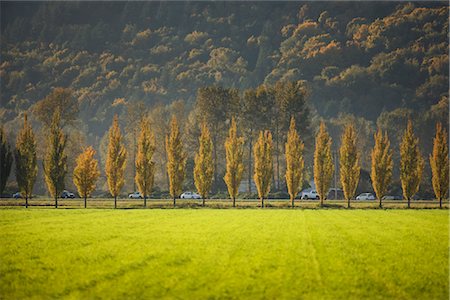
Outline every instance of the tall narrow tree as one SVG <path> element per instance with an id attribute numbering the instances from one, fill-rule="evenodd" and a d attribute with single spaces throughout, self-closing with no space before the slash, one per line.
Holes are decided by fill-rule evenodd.
<path id="1" fill-rule="evenodd" d="M 87 199 L 95 189 L 97 179 L 99 178 L 100 174 L 98 167 L 98 161 L 94 158 L 96 151 L 90 146 L 85 149 L 76 159 L 76 166 L 73 173 L 73 181 L 77 188 L 80 197 L 84 198 L 84 208 L 88 207 L 87 206 Z"/>
<path id="2" fill-rule="evenodd" d="M 325 124 L 321 122 L 318 134 L 316 136 L 316 142 L 314 156 L 314 180 L 316 187 L 318 193 L 320 198 L 320 206 L 323 206 L 323 202 L 326 198 L 329 190 L 334 170 L 334 167 L 331 150 L 332 140 L 327 131 Z"/>
<path id="3" fill-rule="evenodd" d="M 270 131 L 267 130 L 263 132 L 261 131 L 258 139 L 254 146 L 254 179 L 257 189 L 259 197 L 261 201 L 261 207 L 264 208 L 264 199 L 267 198 L 269 192 L 273 174 L 273 164 L 272 151 L 273 145 L 272 140 L 272 136 Z"/>
<path id="4" fill-rule="evenodd" d="M 440 208 L 442 208 L 442 199 L 446 199 L 448 197 L 449 185 L 449 151 L 447 139 L 448 135 L 446 130 L 442 128 L 442 124 L 437 122 L 436 129 L 436 135 L 434 139 L 433 147 L 433 151 L 429 158 L 432 172 L 432 184 L 435 194 L 436 198 L 439 200 Z"/>
<path id="5" fill-rule="evenodd" d="M 357 147 L 357 135 L 354 127 L 352 124 L 348 124 L 345 128 L 343 134 L 341 138 L 340 157 L 340 178 L 343 189 L 345 199 L 347 200 L 347 205 L 350 209 L 350 200 L 354 197 L 358 183 L 360 174 L 359 154 Z"/>
<path id="6" fill-rule="evenodd" d="M 180 195 L 182 191 L 182 187 L 185 176 L 186 155 L 184 151 L 181 136 L 176 117 L 172 116 L 170 127 L 170 133 L 166 137 L 167 165 L 167 170 L 169 178 L 169 190 L 171 195 L 173 199 L 173 204 L 175 208 L 176 205 L 176 198 Z"/>
<path id="7" fill-rule="evenodd" d="M 35 138 L 32 128 L 28 122 L 26 113 L 24 116 L 24 123 L 17 137 L 15 154 L 16 170 L 16 178 L 20 193 L 25 199 L 25 206 L 28 207 L 28 200 L 32 195 L 33 188 L 36 180 L 38 168 L 37 167 L 36 145 Z"/>
<path id="8" fill-rule="evenodd" d="M 0 194 L 2 194 L 6 185 L 8 177 L 9 177 L 11 170 L 13 158 L 12 152 L 6 138 L 6 135 L 3 126 L 1 126 L 0 129 Z"/>
<path id="9" fill-rule="evenodd" d="M 155 151 L 155 139 L 153 134 L 150 128 L 150 124 L 149 119 L 144 117 L 141 122 L 140 127 L 140 132 L 138 140 L 138 147 L 136 159 L 135 163 L 136 167 L 136 172 L 135 181 L 137 185 L 139 192 L 143 195 L 144 199 L 144 208 L 146 206 L 147 197 L 150 195 L 154 182 L 155 164 L 153 160 L 153 156 Z"/>
<path id="10" fill-rule="evenodd" d="M 114 207 L 117 208 L 117 198 L 124 184 L 124 175 L 126 164 L 126 151 L 120 129 L 117 115 L 114 115 L 113 123 L 109 131 L 109 142 L 107 152 L 106 167 L 105 171 L 106 171 L 107 180 L 109 188 L 111 194 L 114 198 Z"/>
<path id="11" fill-rule="evenodd" d="M 237 129 L 236 122 L 233 116 L 231 123 L 228 136 L 225 142 L 226 158 L 226 173 L 224 179 L 227 186 L 230 197 L 233 202 L 233 207 L 235 207 L 236 198 L 238 193 L 239 185 L 240 185 L 244 169 L 243 160 L 243 150 L 244 141 L 243 137 L 238 137 L 237 133 Z"/>
<path id="12" fill-rule="evenodd" d="M 44 173 L 48 191 L 55 200 L 55 208 L 58 208 L 58 196 L 63 191 L 65 184 L 65 176 L 67 172 L 67 156 L 65 152 L 67 137 L 62 131 L 60 123 L 60 115 L 59 111 L 55 111 L 53 117 L 48 138 L 47 151 L 43 164 Z"/>
<path id="13" fill-rule="evenodd" d="M 202 206 L 206 205 L 205 204 L 205 199 L 208 195 L 210 191 L 213 179 L 214 172 L 213 153 L 213 145 L 208 127 L 207 126 L 206 122 L 203 122 L 201 128 L 201 134 L 199 138 L 199 149 L 195 156 L 194 177 L 194 182 L 197 189 L 202 198 Z"/>
<path id="14" fill-rule="evenodd" d="M 379 207 L 382 208 L 382 198 L 386 195 L 387 191 L 392 179 L 393 162 L 392 157 L 392 151 L 390 148 L 390 142 L 388 137 L 387 132 L 383 135 L 381 129 L 378 129 L 374 136 L 375 144 L 371 154 L 372 161 L 371 176 L 372 184 L 378 200 L 379 200 Z"/>
<path id="15" fill-rule="evenodd" d="M 407 128 L 404 133 L 400 147 L 401 162 L 400 165 L 400 176 L 404 198 L 406 198 L 408 202 L 408 208 L 410 208 L 410 200 L 419 189 L 419 187 L 422 176 L 424 165 L 424 160 L 420 152 L 419 145 L 419 139 L 415 137 L 411 120 L 408 120 Z"/>
<path id="16" fill-rule="evenodd" d="M 294 117 L 291 117 L 290 127 L 288 132 L 286 146 L 285 144 L 286 162 L 286 175 L 285 173 L 287 187 L 291 202 L 291 206 L 294 207 L 295 198 L 301 189 L 303 178 L 304 161 L 303 156 L 304 145 L 299 136 L 296 129 L 296 126 Z"/>

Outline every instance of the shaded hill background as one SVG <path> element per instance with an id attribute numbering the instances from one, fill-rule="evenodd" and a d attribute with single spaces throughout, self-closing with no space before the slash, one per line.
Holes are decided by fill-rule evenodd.
<path id="1" fill-rule="evenodd" d="M 312 112 L 313 128 L 320 118 L 327 120 L 334 139 L 338 140 L 341 126 L 345 120 L 353 119 L 362 133 L 361 142 L 368 144 L 362 165 L 368 169 L 368 151 L 374 128 L 378 126 L 389 130 L 396 144 L 408 118 L 413 117 L 423 142 L 423 153 L 429 153 L 435 121 L 448 122 L 449 59 L 448 54 L 448 4 L 444 2 L 198 2 L 14 2 L 1 1 L 1 96 L 0 119 L 10 132 L 12 141 L 22 112 L 29 110 L 56 87 L 72 88 L 79 106 L 77 133 L 101 152 L 114 112 L 124 116 L 127 103 L 142 101 L 148 107 L 165 106 L 169 111 L 181 101 L 185 110 L 193 106 L 198 88 L 209 85 L 219 85 L 243 90 L 263 84 L 273 84 L 279 80 L 303 80 L 309 91 L 308 101 Z"/>

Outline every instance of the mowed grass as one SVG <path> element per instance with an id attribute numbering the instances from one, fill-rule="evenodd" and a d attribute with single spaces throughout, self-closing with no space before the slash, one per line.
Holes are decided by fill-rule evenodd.
<path id="1" fill-rule="evenodd" d="M 107 299 L 177 298 L 190 299 L 221 298 L 358 299 L 364 298 L 377 299 L 449 299 L 449 223 L 447 210 L 333 210 L 194 209 L 154 210 L 40 209 L 0 209 L 0 299 L 38 298 Z"/>

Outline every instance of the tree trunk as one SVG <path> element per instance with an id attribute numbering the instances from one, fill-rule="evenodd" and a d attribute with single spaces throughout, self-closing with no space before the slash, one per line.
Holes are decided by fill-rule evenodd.
<path id="1" fill-rule="evenodd" d="M 116 210 L 117 206 L 117 196 L 114 196 L 114 207 Z"/>
<path id="2" fill-rule="evenodd" d="M 264 197 L 261 197 L 261 207 L 264 208 Z"/>
<path id="3" fill-rule="evenodd" d="M 55 208 L 58 208 L 58 197 L 56 193 L 55 196 Z"/>
<path id="4" fill-rule="evenodd" d="M 202 207 L 206 206 L 205 205 L 205 198 L 202 197 Z"/>
<path id="5" fill-rule="evenodd" d="M 442 197 L 439 197 L 439 205 L 442 210 Z"/>
<path id="6" fill-rule="evenodd" d="M 144 208 L 148 207 L 147 206 L 147 197 L 148 196 L 144 195 Z"/>
<path id="7" fill-rule="evenodd" d="M 295 201 L 294 203 L 295 200 L 295 197 L 292 197 L 291 195 L 291 206 L 293 209 L 295 205 Z"/>
<path id="8" fill-rule="evenodd" d="M 320 197 L 320 207 L 323 207 L 323 197 Z"/>
<path id="9" fill-rule="evenodd" d="M 176 199 L 174 196 L 173 201 L 173 206 L 175 209 L 176 205 Z"/>
<path id="10" fill-rule="evenodd" d="M 213 172 L 214 183 L 213 188 L 218 183 L 217 176 L 217 128 L 215 128 L 215 132 L 216 132 L 213 136 L 213 146 L 214 164 L 214 174 Z M 218 189 L 214 188 L 214 192 L 215 191 Z"/>
<path id="11" fill-rule="evenodd" d="M 408 197 L 407 200 L 408 204 L 407 205 L 408 208 L 410 208 L 410 197 Z"/>
<path id="12" fill-rule="evenodd" d="M 350 198 L 348 198 L 348 202 L 347 205 L 348 203 L 347 208 L 350 208 Z"/>
<path id="13" fill-rule="evenodd" d="M 28 196 L 25 197 L 26 202 L 25 203 L 25 207 L 28 208 Z"/>
<path id="14" fill-rule="evenodd" d="M 85 196 L 84 199 L 84 208 L 87 208 L 87 196 Z"/>
<path id="15" fill-rule="evenodd" d="M 277 119 L 276 130 L 276 148 L 275 153 L 276 153 L 277 171 L 277 183 L 276 181 L 277 191 L 281 190 L 280 189 L 280 170 L 279 163 L 280 165 L 279 158 L 280 155 L 279 150 L 279 132 L 278 128 L 279 124 Z"/>
<path id="16" fill-rule="evenodd" d="M 379 203 L 379 208 L 382 208 L 382 200 L 380 196 Z"/>
<path id="17" fill-rule="evenodd" d="M 232 198 L 233 203 L 233 207 L 235 207 L 235 197 Z"/>

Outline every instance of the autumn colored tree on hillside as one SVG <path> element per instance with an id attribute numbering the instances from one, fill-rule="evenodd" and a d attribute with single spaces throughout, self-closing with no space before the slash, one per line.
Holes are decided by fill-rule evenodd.
<path id="1" fill-rule="evenodd" d="M 124 184 L 124 173 L 126 165 L 126 156 L 127 152 L 123 143 L 123 140 L 119 126 L 118 117 L 119 116 L 115 115 L 113 121 L 113 123 L 109 131 L 109 142 L 107 151 L 106 166 L 106 170 L 105 168 L 107 178 L 108 186 L 111 194 L 114 198 L 114 207 L 117 208 L 117 199 Z"/>
<path id="2" fill-rule="evenodd" d="M 176 117 L 172 116 L 169 135 L 166 136 L 167 165 L 167 170 L 169 178 L 169 192 L 173 199 L 173 204 L 175 208 L 176 205 L 176 198 L 180 195 L 182 191 L 182 187 L 185 176 L 186 155 L 183 149 L 183 145 Z"/>
<path id="3" fill-rule="evenodd" d="M 332 140 L 327 131 L 325 125 L 322 121 L 320 125 L 319 131 L 316 136 L 316 142 L 314 156 L 314 180 L 316 187 L 318 193 L 320 198 L 320 206 L 323 206 L 323 202 L 326 198 L 330 187 L 331 181 L 333 174 L 334 168 L 331 150 Z"/>
<path id="4" fill-rule="evenodd" d="M 294 117 L 292 117 L 285 147 L 286 157 L 286 175 L 285 173 L 287 187 L 291 202 L 291 206 L 294 207 L 294 201 L 301 189 L 303 178 L 304 161 L 303 156 L 304 145 L 299 136 L 296 129 L 295 121 Z"/>
<path id="5" fill-rule="evenodd" d="M 60 114 L 58 110 L 54 114 L 48 137 L 47 152 L 45 156 L 43 164 L 45 179 L 49 193 L 55 200 L 55 208 L 58 208 L 58 200 L 59 194 L 63 191 L 65 184 L 65 176 L 67 172 L 67 156 L 65 152 L 67 137 L 62 131 L 60 123 Z"/>
<path id="6" fill-rule="evenodd" d="M 424 165 L 424 160 L 421 154 L 419 147 L 419 139 L 415 137 L 411 120 L 409 120 L 400 145 L 401 164 L 400 167 L 400 176 L 404 198 L 406 198 L 408 202 L 408 208 L 410 208 L 410 201 L 413 195 L 416 194 L 419 189 L 420 182 L 422 178 L 422 176 Z"/>
<path id="7" fill-rule="evenodd" d="M 352 124 L 348 124 L 345 128 L 341 139 L 340 156 L 340 178 L 344 194 L 345 199 L 347 200 L 347 205 L 350 209 L 350 200 L 354 197 L 358 184 L 360 173 L 360 165 L 359 154 L 357 148 L 357 136 L 355 128 Z"/>
<path id="8" fill-rule="evenodd" d="M 150 128 L 150 123 L 148 118 L 143 118 L 140 125 L 140 132 L 137 144 L 138 144 L 138 147 L 135 164 L 136 166 L 136 172 L 135 181 L 140 192 L 144 198 L 144 208 L 146 206 L 147 197 L 150 195 L 154 182 L 155 164 L 153 160 L 153 156 L 155 151 L 155 139 L 153 134 Z"/>
<path id="9" fill-rule="evenodd" d="M 36 180 L 38 170 L 37 165 L 36 145 L 34 133 L 30 124 L 28 123 L 27 114 L 24 114 L 24 123 L 17 137 L 15 153 L 16 178 L 19 190 L 23 198 L 25 198 L 26 202 L 25 206 L 28 207 L 28 200 L 32 195 L 33 188 Z"/>
<path id="10" fill-rule="evenodd" d="M 267 198 L 270 189 L 273 172 L 273 164 L 272 151 L 273 145 L 272 140 L 272 136 L 270 131 L 266 130 L 265 132 L 261 131 L 258 139 L 254 146 L 254 179 L 257 189 L 259 197 L 261 201 L 261 207 L 264 208 L 264 199 Z"/>
<path id="11" fill-rule="evenodd" d="M 377 197 L 379 201 L 379 207 L 382 208 L 382 199 L 386 194 L 391 183 L 393 167 L 392 152 L 390 148 L 390 142 L 388 137 L 387 132 L 383 135 L 381 129 L 378 129 L 374 136 L 375 144 L 371 155 L 372 161 L 371 178 L 373 187 Z"/>
<path id="12" fill-rule="evenodd" d="M 210 191 L 213 180 L 214 171 L 213 156 L 213 145 L 208 127 L 207 126 L 206 122 L 203 122 L 201 126 L 201 134 L 199 138 L 199 150 L 195 155 L 194 178 L 194 182 L 197 189 L 202 198 L 202 206 L 206 205 L 205 204 L 205 199 L 208 195 Z"/>
<path id="13" fill-rule="evenodd" d="M 244 168 L 243 161 L 243 150 L 244 141 L 243 137 L 238 137 L 237 132 L 237 128 L 236 123 L 234 118 L 232 118 L 228 136 L 225 142 L 226 158 L 226 173 L 224 179 L 227 186 L 229 194 L 233 202 L 233 207 L 235 207 L 235 201 L 238 193 L 239 185 L 240 185 Z"/>
<path id="14" fill-rule="evenodd" d="M 73 181 L 77 188 L 80 197 L 84 198 L 84 207 L 87 208 L 87 199 L 95 189 L 97 180 L 100 175 L 98 167 L 98 161 L 94 158 L 96 151 L 90 146 L 85 149 L 76 159 L 76 166 L 73 173 Z"/>
<path id="15" fill-rule="evenodd" d="M 449 187 L 449 151 L 447 139 L 448 135 L 447 131 L 443 128 L 441 123 L 436 123 L 436 134 L 434 140 L 433 147 L 433 151 L 429 158 L 432 171 L 432 184 L 436 198 L 438 199 L 440 204 L 440 208 L 442 208 L 442 199 L 446 199 L 448 197 Z"/>

